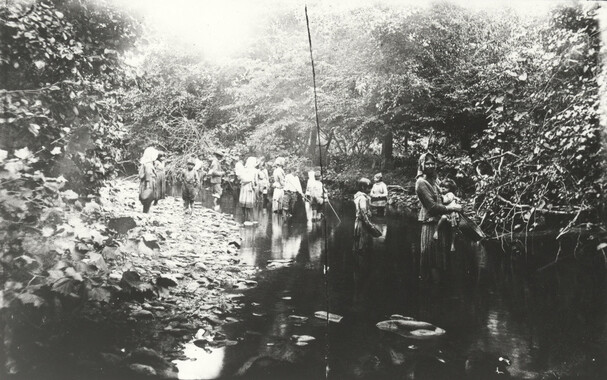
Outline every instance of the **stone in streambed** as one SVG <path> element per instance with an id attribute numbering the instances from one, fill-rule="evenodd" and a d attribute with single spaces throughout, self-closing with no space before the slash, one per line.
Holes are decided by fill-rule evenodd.
<path id="1" fill-rule="evenodd" d="M 107 365 L 117 366 L 122 362 L 122 358 L 119 356 L 115 354 L 109 353 L 100 353 L 101 361 L 103 363 Z"/>
<path id="2" fill-rule="evenodd" d="M 162 274 L 156 278 L 156 284 L 163 287 L 173 287 L 178 285 L 178 281 L 175 275 L 169 274 Z"/>
<path id="3" fill-rule="evenodd" d="M 113 218 L 109 220 L 108 225 L 108 229 L 113 230 L 122 235 L 126 234 L 130 230 L 138 226 L 132 217 L 119 217 L 117 218 Z"/>
<path id="4" fill-rule="evenodd" d="M 134 350 L 130 353 L 128 357 L 128 361 L 132 363 L 143 364 L 149 366 L 151 366 L 156 369 L 163 369 L 170 368 L 171 364 L 158 352 L 150 348 L 142 347 Z"/>
<path id="5" fill-rule="evenodd" d="M 128 366 L 130 370 L 139 375 L 148 376 L 156 376 L 157 373 L 154 368 L 150 366 L 137 363 L 133 363 Z"/>
<path id="6" fill-rule="evenodd" d="M 151 312 L 147 310 L 135 310 L 131 315 L 136 318 L 139 319 L 152 319 L 154 316 L 155 315 Z"/>

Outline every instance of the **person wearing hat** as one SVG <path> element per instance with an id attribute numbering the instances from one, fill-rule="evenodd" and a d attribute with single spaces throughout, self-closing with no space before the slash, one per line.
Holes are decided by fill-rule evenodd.
<path id="1" fill-rule="evenodd" d="M 431 153 L 425 153 L 420 156 L 418 163 L 418 172 L 415 186 L 415 190 L 421 205 L 418 217 L 418 220 L 422 223 L 420 247 L 420 278 L 424 279 L 431 275 L 434 281 L 440 280 L 440 273 L 446 271 L 446 259 L 447 233 L 443 230 L 438 230 L 437 224 L 441 216 L 453 212 L 461 212 L 462 208 L 459 204 L 443 205 L 441 195 L 438 188 L 438 184 L 436 168 L 436 157 Z M 438 231 L 438 239 L 434 239 L 434 234 Z"/>
<path id="2" fill-rule="evenodd" d="M 219 208 L 218 202 L 221 197 L 223 191 L 222 188 L 222 177 L 224 173 L 221 167 L 220 160 L 223 156 L 223 152 L 218 150 L 214 152 L 214 156 L 212 160 L 207 174 L 210 178 L 211 187 L 214 207 L 215 209 Z"/>
<path id="3" fill-rule="evenodd" d="M 378 215 L 383 215 L 384 213 L 387 202 L 388 190 L 386 184 L 382 180 L 382 173 L 378 173 L 374 175 L 374 183 L 369 195 L 370 195 L 371 200 L 370 202 L 372 211 Z"/>
<path id="4" fill-rule="evenodd" d="M 139 175 L 140 181 L 139 194 L 139 198 L 143 206 L 143 212 L 148 213 L 154 199 L 156 184 L 156 171 L 154 167 L 154 162 L 158 156 L 158 151 L 152 147 L 145 148 L 145 150 L 140 160 Z"/>
<path id="5" fill-rule="evenodd" d="M 182 178 L 183 182 L 182 189 L 182 198 L 184 202 L 184 208 L 186 214 L 192 214 L 192 209 L 197 193 L 197 188 L 199 184 L 200 180 L 198 172 L 195 168 L 196 162 L 195 158 L 192 157 L 187 160 L 186 167 L 182 172 Z"/>

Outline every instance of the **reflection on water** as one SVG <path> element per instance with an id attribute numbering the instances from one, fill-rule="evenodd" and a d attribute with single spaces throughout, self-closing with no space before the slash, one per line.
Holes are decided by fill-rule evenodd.
<path id="1" fill-rule="evenodd" d="M 178 369 L 178 373 L 179 379 L 185 380 L 206 379 L 215 379 L 220 375 L 223 364 L 225 353 L 225 347 L 214 349 L 207 351 L 198 347 L 192 343 L 186 343 L 184 350 L 184 354 L 191 360 L 176 360 L 175 363 Z"/>
<path id="2" fill-rule="evenodd" d="M 201 378 L 230 377 L 246 362 L 260 356 L 270 358 L 284 369 L 291 365 L 309 379 L 324 378 L 326 364 L 330 367 L 329 377 L 337 379 L 366 378 L 409 378 L 425 371 L 427 378 L 440 378 L 440 371 L 449 374 L 446 378 L 464 378 L 464 362 L 479 363 L 480 368 L 495 372 L 494 360 L 503 355 L 511 360 L 510 373 L 516 378 L 558 378 L 567 373 L 574 378 L 607 378 L 606 362 L 607 354 L 607 303 L 604 264 L 600 262 L 565 261 L 541 271 L 530 270 L 530 262 L 537 268 L 552 260 L 558 247 L 549 243 L 536 244 L 530 257 L 504 253 L 497 244 L 473 244 L 457 241 L 457 251 L 449 256 L 450 271 L 443 285 L 420 283 L 418 279 L 419 225 L 413 220 L 400 217 L 387 217 L 375 220 L 384 235 L 374 240 L 372 252 L 357 258 L 352 255 L 353 206 L 347 203 L 337 206 L 342 222 L 330 215 L 324 223 L 312 223 L 306 218 L 303 205 L 298 215 L 288 220 L 265 209 L 256 209 L 257 226 L 241 228 L 242 239 L 241 258 L 245 263 L 263 268 L 273 259 L 294 259 L 294 266 L 261 271 L 257 279 L 258 287 L 245 291 L 244 307 L 239 311 L 241 322 L 223 326 L 229 339 L 243 338 L 238 345 L 226 347 L 223 352 L 220 373 L 215 363 Z M 447 334 L 438 341 L 411 341 L 396 335 L 379 331 L 374 324 L 396 313 L 430 322 L 446 330 Z M 314 317 L 314 311 L 327 310 L 345 317 L 340 323 L 328 325 Z M 303 348 L 295 345 L 291 335 L 310 335 L 317 339 Z M 234 211 L 237 220 L 240 211 L 232 206 L 231 199 L 222 199 L 222 210 Z M 308 317 L 306 322 L 295 324 L 289 315 Z M 329 269 L 325 277 L 325 263 Z"/>

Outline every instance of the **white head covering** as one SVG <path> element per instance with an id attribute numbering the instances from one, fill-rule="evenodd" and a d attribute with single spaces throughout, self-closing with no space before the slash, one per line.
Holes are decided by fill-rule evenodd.
<path id="1" fill-rule="evenodd" d="M 244 168 L 244 166 L 241 161 L 240 160 L 236 162 L 235 166 L 234 171 L 236 175 L 236 176 L 240 177 L 241 174 Z"/>
<path id="2" fill-rule="evenodd" d="M 257 159 L 254 157 L 248 157 L 246 161 L 245 167 L 250 169 L 255 167 L 257 163 Z"/>
<path id="3" fill-rule="evenodd" d="M 149 147 L 145 149 L 145 150 L 140 161 L 141 164 L 149 163 L 150 162 L 154 162 L 157 158 L 159 153 L 156 149 L 152 147 Z"/>

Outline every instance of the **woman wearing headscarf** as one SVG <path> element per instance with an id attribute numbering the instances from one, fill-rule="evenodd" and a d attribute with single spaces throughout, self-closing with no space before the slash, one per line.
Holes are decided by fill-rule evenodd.
<path id="1" fill-rule="evenodd" d="M 156 172 L 154 166 L 154 162 L 158 156 L 158 151 L 152 147 L 146 148 L 140 161 L 139 174 L 140 183 L 139 194 L 139 198 L 143 206 L 143 212 L 148 213 L 154 199 L 156 184 Z"/>
<path id="2" fill-rule="evenodd" d="M 431 153 L 425 153 L 420 156 L 418 163 L 418 170 L 415 190 L 421 205 L 418 220 L 422 223 L 420 249 L 420 278 L 427 278 L 430 273 L 435 280 L 438 280 L 438 275 L 446 269 L 446 243 L 447 239 L 446 232 L 441 229 L 438 233 L 438 240 L 433 239 L 434 234 L 437 230 L 437 224 L 441 215 L 447 214 L 453 212 L 461 212 L 461 205 L 443 205 L 441 195 L 439 191 L 436 170 L 436 157 Z"/>
<path id="3" fill-rule="evenodd" d="M 241 185 L 239 201 L 241 208 L 242 206 L 244 217 L 244 223 L 247 225 L 252 222 L 252 210 L 255 204 L 256 199 L 255 188 L 255 179 L 257 171 L 256 169 L 257 161 L 255 157 L 249 157 L 246 162 L 244 168 L 240 170 L 240 181 Z"/>
<path id="4" fill-rule="evenodd" d="M 289 173 L 285 176 L 284 185 L 284 193 L 282 205 L 283 209 L 283 214 L 287 217 L 292 217 L 295 211 L 295 206 L 299 196 L 299 194 L 303 195 L 303 190 L 295 168 L 291 167 Z"/>
<path id="5" fill-rule="evenodd" d="M 154 166 L 156 174 L 155 197 L 154 201 L 154 205 L 158 205 L 158 200 L 165 198 L 166 194 L 166 185 L 165 166 L 164 162 L 165 156 L 163 152 L 159 152 L 157 158 L 154 162 Z"/>

